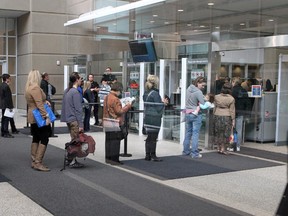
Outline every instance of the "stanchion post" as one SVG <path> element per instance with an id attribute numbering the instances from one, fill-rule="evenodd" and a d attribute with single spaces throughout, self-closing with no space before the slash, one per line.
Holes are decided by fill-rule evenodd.
<path id="1" fill-rule="evenodd" d="M 121 157 L 131 157 L 132 155 L 133 154 L 128 154 L 127 151 L 127 146 L 128 138 L 128 134 L 124 139 L 124 153 L 120 154 Z M 125 113 L 125 118 L 124 125 L 127 131 L 128 131 L 128 120 L 129 120 L 128 116 L 128 112 Z"/>

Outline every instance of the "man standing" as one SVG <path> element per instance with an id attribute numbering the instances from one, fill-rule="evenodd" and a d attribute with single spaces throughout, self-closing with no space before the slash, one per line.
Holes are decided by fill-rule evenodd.
<path id="1" fill-rule="evenodd" d="M 8 74 L 3 74 L 2 77 L 3 82 L 2 83 L 0 87 L 0 97 L 2 113 L 1 128 L 1 136 L 7 138 L 13 138 L 15 137 L 11 135 L 8 130 L 9 122 L 11 118 L 4 115 L 6 108 L 10 109 L 11 113 L 14 107 L 13 105 L 12 94 L 11 90 L 9 86 L 10 80 L 10 75 Z"/>
<path id="2" fill-rule="evenodd" d="M 94 97 L 94 102 L 95 104 L 93 106 L 93 112 L 95 120 L 94 126 L 95 125 L 99 125 L 99 120 L 98 111 L 99 105 L 97 104 L 98 102 L 98 95 L 99 89 L 100 91 L 99 84 L 95 81 L 94 80 L 94 76 L 93 74 L 89 74 L 88 79 L 91 83 L 91 85 L 90 89 L 93 93 Z"/>
<path id="3" fill-rule="evenodd" d="M 49 83 L 49 77 L 48 73 L 44 72 L 42 75 L 41 85 L 40 86 L 42 90 L 43 90 L 46 95 L 46 100 L 50 102 L 51 102 L 52 96 L 53 95 L 56 93 L 56 88 L 52 85 Z"/>
<path id="4" fill-rule="evenodd" d="M 68 129 L 70 133 L 71 141 L 76 139 L 79 138 L 79 132 L 83 132 L 83 128 L 82 113 L 83 113 L 82 104 L 83 97 L 80 92 L 79 94 L 78 88 L 81 84 L 82 80 L 78 73 L 74 72 L 70 75 L 69 80 L 69 85 L 68 87 L 64 92 L 62 103 L 61 116 L 60 122 L 66 122 Z M 72 154 L 67 154 L 67 157 L 65 161 L 66 165 L 69 165 L 69 167 L 74 168 L 79 168 L 83 167 L 83 164 L 79 163 L 76 159 L 76 155 Z"/>
<path id="5" fill-rule="evenodd" d="M 232 80 L 232 87 L 233 85 L 232 92 L 232 96 L 233 96 L 235 100 L 236 120 L 235 124 L 236 130 L 238 134 L 237 151 L 240 151 L 240 145 L 242 142 L 243 133 L 242 128 L 243 130 L 243 124 L 244 116 L 250 113 L 251 109 L 251 102 L 248 96 L 248 91 L 241 86 L 241 81 L 239 77 L 234 77 Z"/>

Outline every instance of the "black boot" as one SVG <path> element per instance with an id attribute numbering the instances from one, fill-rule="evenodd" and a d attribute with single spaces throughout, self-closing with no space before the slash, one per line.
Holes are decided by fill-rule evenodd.
<path id="1" fill-rule="evenodd" d="M 156 153 L 151 153 L 151 159 L 156 162 L 160 162 L 163 160 L 161 159 L 156 156 Z"/>
<path id="2" fill-rule="evenodd" d="M 146 153 L 145 160 L 147 161 L 151 161 L 151 154 L 150 153 Z"/>

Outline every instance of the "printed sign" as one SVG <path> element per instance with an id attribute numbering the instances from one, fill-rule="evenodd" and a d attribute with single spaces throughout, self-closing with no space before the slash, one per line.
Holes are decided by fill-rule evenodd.
<path id="1" fill-rule="evenodd" d="M 262 89 L 261 85 L 252 85 L 251 94 L 252 97 L 262 97 Z"/>

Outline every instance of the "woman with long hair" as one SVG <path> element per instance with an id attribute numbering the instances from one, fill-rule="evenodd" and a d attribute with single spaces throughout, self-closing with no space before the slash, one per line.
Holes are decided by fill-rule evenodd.
<path id="1" fill-rule="evenodd" d="M 143 96 L 144 106 L 144 126 L 147 134 L 147 138 L 145 142 L 145 149 L 146 153 L 145 160 L 149 161 L 153 160 L 154 161 L 163 161 L 156 156 L 156 146 L 157 140 L 161 125 L 161 120 L 165 105 L 169 104 L 167 98 L 161 99 L 158 88 L 159 82 L 159 78 L 155 75 L 149 75 L 146 82 L 145 86 L 146 90 Z"/>
<path id="2" fill-rule="evenodd" d="M 46 96 L 42 89 L 40 88 L 41 76 L 40 72 L 37 70 L 33 70 L 29 72 L 25 88 L 25 97 L 27 102 L 28 108 L 28 114 L 27 119 L 31 126 L 32 141 L 31 148 L 31 155 L 32 163 L 31 167 L 36 170 L 43 171 L 51 171 L 48 167 L 43 165 L 42 161 L 49 141 L 49 137 L 51 133 L 51 127 L 49 118 L 44 106 L 45 103 L 50 104 L 46 99 Z M 46 126 L 42 127 L 38 127 L 35 119 L 32 112 L 35 108 L 38 108 L 40 112 L 43 119 L 46 119 Z"/>

